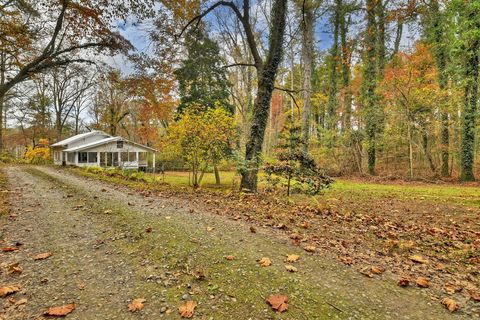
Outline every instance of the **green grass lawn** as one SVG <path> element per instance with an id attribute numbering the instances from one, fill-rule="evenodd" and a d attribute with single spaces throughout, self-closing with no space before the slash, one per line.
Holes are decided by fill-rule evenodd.
<path id="1" fill-rule="evenodd" d="M 445 203 L 465 205 L 480 205 L 480 188 L 476 187 L 454 184 L 421 184 L 412 182 L 398 183 L 382 183 L 366 182 L 357 180 L 341 179 L 336 179 L 330 188 L 325 191 L 320 197 L 335 198 L 341 198 L 345 197 L 362 199 L 387 197 L 385 198 L 395 198 L 405 200 L 441 202 Z M 221 187 L 215 187 L 215 178 L 213 173 L 206 173 L 202 181 L 201 186 L 205 188 L 231 189 L 235 189 L 239 187 L 240 177 L 235 171 L 223 171 L 220 173 L 221 179 Z M 189 186 L 189 172 L 166 172 L 164 176 L 156 173 L 155 177 L 162 177 L 163 181 L 174 186 Z M 300 196 L 292 195 L 293 200 L 303 198 Z"/>
<path id="2" fill-rule="evenodd" d="M 372 196 L 376 198 L 384 197 L 408 200 L 420 200 L 436 202 L 447 202 L 451 204 L 472 205 L 480 205 L 480 188 L 476 187 L 453 184 L 439 184 L 441 185 L 427 184 L 404 183 L 398 184 L 376 183 L 339 179 L 332 185 L 332 188 L 325 193 L 326 196 L 333 197 L 343 196 L 347 195 L 353 197 L 368 198 Z"/>

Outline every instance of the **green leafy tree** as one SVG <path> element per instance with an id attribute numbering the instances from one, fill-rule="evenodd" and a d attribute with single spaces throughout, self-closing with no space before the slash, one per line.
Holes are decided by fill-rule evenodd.
<path id="1" fill-rule="evenodd" d="M 172 144 L 176 146 L 187 164 L 190 168 L 192 174 L 191 179 L 193 187 L 197 187 L 200 185 L 203 175 L 209 166 L 213 166 L 217 184 L 220 184 L 220 178 L 218 170 L 218 165 L 220 161 L 230 156 L 237 141 L 237 129 L 236 124 L 231 114 L 222 106 L 217 103 L 215 107 L 204 110 L 205 106 L 192 105 L 185 109 L 178 120 L 169 127 L 169 135 Z"/>
<path id="2" fill-rule="evenodd" d="M 284 130 L 279 144 L 277 150 L 277 161 L 273 163 L 268 163 L 264 166 L 264 170 L 267 176 L 267 181 L 276 185 L 278 181 L 275 176 L 283 177 L 286 180 L 287 196 L 290 196 L 292 181 L 294 181 L 300 185 L 300 189 L 306 191 L 306 193 L 314 195 L 320 193 L 322 189 L 326 188 L 333 182 L 316 163 L 309 153 L 305 151 L 306 140 L 301 136 L 301 127 L 294 124 L 289 123 Z"/>
<path id="3" fill-rule="evenodd" d="M 224 62 L 219 50 L 219 46 L 216 42 L 209 38 L 204 29 L 200 27 L 193 30 L 188 33 L 185 40 L 187 55 L 186 59 L 182 61 L 181 66 L 174 72 L 179 83 L 180 101 L 177 111 L 181 115 L 186 108 L 193 104 L 201 106 L 205 109 L 214 108 L 217 102 L 233 114 L 233 107 L 229 102 L 229 96 L 227 76 Z"/>

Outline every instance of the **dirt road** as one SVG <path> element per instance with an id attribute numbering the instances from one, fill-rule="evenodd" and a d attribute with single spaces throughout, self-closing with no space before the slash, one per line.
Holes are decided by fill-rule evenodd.
<path id="1" fill-rule="evenodd" d="M 17 261 L 24 271 L 19 275 L 2 273 L 0 286 L 21 285 L 20 291 L 1 300 L 0 319 L 43 319 L 42 313 L 49 307 L 75 302 L 76 308 L 66 319 L 179 319 L 178 307 L 187 299 L 198 302 L 193 319 L 461 319 L 471 319 L 471 315 L 460 312 L 452 314 L 445 310 L 438 301 L 433 301 L 425 291 L 397 287 L 388 273 L 370 279 L 329 258 L 305 252 L 302 248 L 294 246 L 281 234 L 272 234 L 271 230 L 258 230 L 255 234 L 242 222 L 229 220 L 196 207 L 187 201 L 174 198 L 159 198 L 152 194 L 139 193 L 71 175 L 65 172 L 43 167 L 6 167 L 10 188 L 11 214 L 0 216 L 0 247 L 18 246 L 18 251 L 0 253 L 0 263 L 3 270 Z M 273 312 L 265 302 L 267 296 L 278 293 L 289 295 L 289 311 L 280 314 Z M 299 271 L 292 274 L 286 270 L 284 261 L 287 254 L 298 254 L 302 258 L 293 264 Z M 143 311 L 131 313 L 126 306 L 135 298 L 146 299 Z M 272 266 L 260 267 L 257 261 L 263 257 L 271 258 Z M 44 260 L 33 260 L 34 255 L 51 251 L 52 256 Z M 23 298 L 28 299 L 25 304 L 14 304 Z M 197 279 L 203 272 L 205 279 Z M 233 260 L 225 259 L 231 255 Z"/>

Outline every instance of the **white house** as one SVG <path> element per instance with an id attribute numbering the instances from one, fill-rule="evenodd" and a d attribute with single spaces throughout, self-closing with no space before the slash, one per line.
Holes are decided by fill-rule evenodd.
<path id="1" fill-rule="evenodd" d="M 155 170 L 155 154 L 157 150 L 128 140 L 119 136 L 112 136 L 102 131 L 95 131 L 79 134 L 58 142 L 51 145 L 53 153 L 54 163 L 58 165 L 97 166 L 107 167 L 108 166 L 125 168 L 126 169 L 147 169 L 149 160 L 149 154 L 151 154 L 151 167 Z"/>

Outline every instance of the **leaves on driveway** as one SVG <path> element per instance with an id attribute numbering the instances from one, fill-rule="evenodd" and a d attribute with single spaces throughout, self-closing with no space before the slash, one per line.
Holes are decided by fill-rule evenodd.
<path id="1" fill-rule="evenodd" d="M 136 312 L 142 310 L 144 307 L 144 302 L 146 302 L 146 300 L 142 298 L 136 298 L 138 299 L 134 299 L 128 306 L 128 309 L 132 312 Z"/>
<path id="2" fill-rule="evenodd" d="M 20 289 L 20 287 L 18 286 L 6 286 L 4 287 L 0 287 L 0 297 L 2 298 L 6 297 L 6 296 L 14 293 L 19 291 Z"/>
<path id="3" fill-rule="evenodd" d="M 196 309 L 197 303 L 194 301 L 186 301 L 185 303 L 181 305 L 178 309 L 181 317 L 185 318 L 189 318 L 193 317 L 194 311 L 195 307 Z"/>
<path id="4" fill-rule="evenodd" d="M 44 315 L 49 316 L 65 316 L 71 313 L 76 307 L 75 303 L 65 305 L 56 307 L 50 307 L 44 314 Z"/>
<path id="5" fill-rule="evenodd" d="M 53 255 L 52 254 L 51 252 L 44 252 L 46 253 L 42 253 L 37 255 L 32 259 L 37 260 L 43 260 L 48 258 Z"/>
<path id="6" fill-rule="evenodd" d="M 287 310 L 288 308 L 288 296 L 284 295 L 272 295 L 267 298 L 267 302 L 272 308 L 273 309 L 279 312 L 283 312 Z"/>

